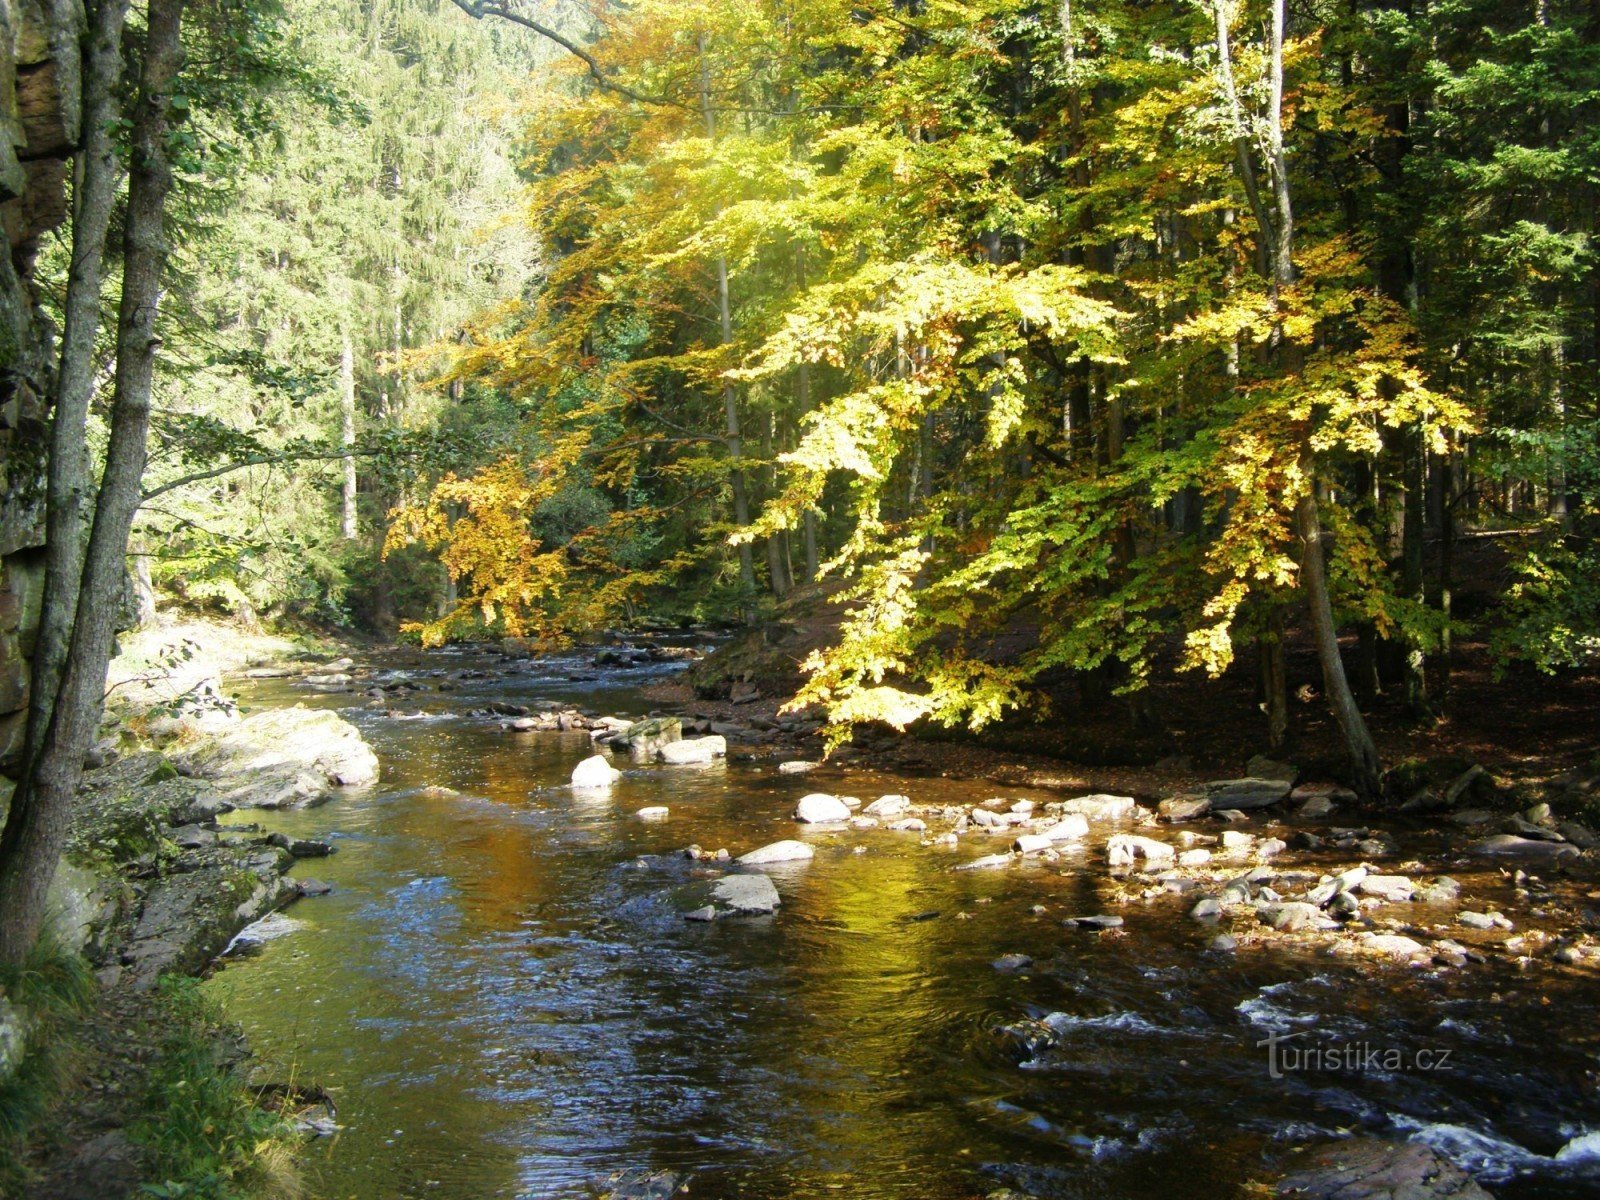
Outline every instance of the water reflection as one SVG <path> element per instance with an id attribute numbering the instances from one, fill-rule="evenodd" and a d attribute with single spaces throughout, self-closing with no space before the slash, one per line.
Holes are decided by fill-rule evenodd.
<path id="1" fill-rule="evenodd" d="M 1527 1155 L 1497 1190 L 1515 1197 L 1594 1195 L 1595 1181 L 1553 1171 L 1547 1157 L 1600 1114 L 1593 1088 L 1597 1038 L 1590 996 L 1547 1007 L 1486 977 L 1448 986 L 1397 971 L 1369 977 L 1347 963 L 1288 955 L 1208 956 L 1203 931 L 1170 899 L 1129 911 L 1125 933 L 1097 934 L 1062 928 L 1061 917 L 1106 909 L 1099 857 L 1001 872 L 952 872 L 953 854 L 895 832 L 806 832 L 817 858 L 771 874 L 785 903 L 774 919 L 686 924 L 665 897 L 696 868 L 674 853 L 689 842 L 738 852 L 796 832 L 787 809 L 812 787 L 968 803 L 990 794 L 985 786 L 873 776 L 782 778 L 768 765 L 719 764 L 709 769 L 632 767 L 610 792 L 580 797 L 561 785 L 589 745 L 583 734 L 504 734 L 454 714 L 492 699 L 577 701 L 633 714 L 647 708 L 626 683 L 571 683 L 558 668 L 409 697 L 405 705 L 442 719 L 398 722 L 350 707 L 384 762 L 382 786 L 318 810 L 268 817 L 274 828 L 336 836 L 342 852 L 301 869 L 333 883 L 335 892 L 293 910 L 307 927 L 226 968 L 212 983 L 262 1052 L 335 1089 L 346 1130 L 322 1155 L 321 1194 L 333 1197 L 583 1196 L 588 1177 L 625 1164 L 693 1169 L 696 1195 L 957 1200 L 1008 1182 L 1049 1196 L 1212 1197 L 1219 1181 L 1245 1180 L 1286 1146 L 1343 1128 L 1448 1125 L 1512 1140 Z M 1278 1026 L 1458 1047 L 1462 1068 L 1452 1076 L 1268 1077 L 1257 1041 Z M 1051 1045 L 1030 1054 L 1000 1027 L 1052 1014 Z M 257 698 L 349 707 L 350 696 L 311 697 L 268 683 Z M 990 963 L 1007 951 L 1032 956 L 1028 969 L 999 972 Z M 666 822 L 637 820 L 640 806 L 669 806 Z"/>

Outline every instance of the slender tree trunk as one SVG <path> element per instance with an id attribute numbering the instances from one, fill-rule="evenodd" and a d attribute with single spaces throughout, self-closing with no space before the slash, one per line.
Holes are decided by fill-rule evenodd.
<path id="1" fill-rule="evenodd" d="M 1426 456 L 1421 434 L 1412 429 L 1406 433 L 1403 444 L 1405 484 L 1402 523 L 1402 595 L 1419 605 L 1425 602 L 1424 581 L 1424 559 Z M 1414 638 L 1407 638 L 1404 647 L 1402 678 L 1406 706 L 1412 718 L 1420 720 L 1430 715 L 1426 688 L 1424 651 Z"/>
<path id="2" fill-rule="evenodd" d="M 172 181 L 168 150 L 171 90 L 182 60 L 181 24 L 185 0 L 151 0 L 148 10 L 144 62 L 131 136 L 129 185 L 124 232 L 124 264 L 109 442 L 69 645 L 56 702 L 38 752 L 18 783 L 0 848 L 0 963 L 18 964 L 34 943 L 45 914 L 45 899 L 65 839 L 71 808 L 103 709 L 103 691 L 126 572 L 126 552 L 133 518 L 141 501 L 141 480 L 146 460 L 154 360 L 160 345 L 156 324 L 166 259 L 165 208 Z"/>
<path id="3" fill-rule="evenodd" d="M 1269 619 L 1269 627 L 1258 638 L 1261 661 L 1261 680 L 1263 695 L 1263 710 L 1267 718 L 1269 746 L 1275 749 L 1283 745 L 1288 724 L 1287 682 L 1286 659 L 1284 643 L 1284 624 L 1281 611 L 1275 609 Z"/>
<path id="4" fill-rule="evenodd" d="M 45 579 L 39 630 L 33 659 L 25 761 L 39 753 L 60 685 L 81 583 L 91 486 L 86 430 L 97 365 L 96 353 L 109 224 L 122 170 L 111 132 L 120 113 L 118 93 L 122 72 L 122 40 L 129 0 L 102 0 L 92 7 L 83 65 L 83 143 L 75 162 L 72 246 L 49 453 Z"/>
<path id="5" fill-rule="evenodd" d="M 342 425 L 342 444 L 347 452 L 354 448 L 356 437 L 356 406 L 354 372 L 354 350 L 349 330 L 341 330 L 340 387 Z M 354 457 L 348 453 L 343 461 L 342 488 L 341 536 L 347 542 L 357 537 L 357 471 Z"/>
<path id="6" fill-rule="evenodd" d="M 750 515 L 746 479 L 742 463 L 743 449 L 736 389 L 729 380 L 723 387 L 725 442 L 731 463 L 729 477 L 735 527 L 742 529 L 749 525 Z M 729 345 L 733 342 L 729 280 L 726 257 L 718 253 L 715 260 L 721 345 Z M 749 625 L 755 622 L 755 577 L 752 548 L 748 541 L 741 541 L 737 547 L 745 621 Z M 714 143 L 716 138 L 715 113 L 711 103 L 709 64 L 706 57 L 706 36 L 702 31 L 698 38 L 700 61 L 700 102 L 707 139 Z"/>
<path id="7" fill-rule="evenodd" d="M 1313 483 L 1302 497 L 1296 508 L 1296 525 L 1302 544 L 1301 570 L 1314 635 L 1323 672 L 1324 685 L 1333 714 L 1343 736 L 1352 772 L 1352 787 L 1365 798 L 1375 798 L 1381 790 L 1380 763 L 1376 749 L 1343 670 L 1327 578 L 1318 505 Z"/>

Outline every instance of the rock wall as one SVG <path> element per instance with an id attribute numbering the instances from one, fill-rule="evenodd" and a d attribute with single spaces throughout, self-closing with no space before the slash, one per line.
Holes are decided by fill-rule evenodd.
<path id="1" fill-rule="evenodd" d="M 6 253 L 0 254 L 0 772 L 13 766 L 23 733 L 29 682 L 28 662 L 38 624 L 43 578 L 43 480 L 53 328 L 39 306 L 34 284 L 34 264 L 42 237 L 66 220 L 69 161 L 79 138 L 81 109 L 80 46 L 85 24 L 82 0 L 0 0 L 0 222 Z"/>

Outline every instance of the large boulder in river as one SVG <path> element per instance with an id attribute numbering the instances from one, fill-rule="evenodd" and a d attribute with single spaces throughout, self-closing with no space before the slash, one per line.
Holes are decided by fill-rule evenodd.
<path id="1" fill-rule="evenodd" d="M 182 774 L 213 782 L 222 799 L 238 807 L 277 808 L 301 807 L 327 800 L 338 788 L 375 782 L 379 769 L 378 759 L 355 727 L 333 712 L 296 707 L 258 712 L 218 732 L 208 734 L 171 759 Z"/>
<path id="2" fill-rule="evenodd" d="M 1210 799 L 1212 811 L 1231 810 L 1250 810 L 1268 807 L 1287 798 L 1291 790 L 1291 781 L 1266 778 L 1246 777 L 1237 779 L 1213 781 L 1204 785 L 1203 792 Z"/>
<path id="3" fill-rule="evenodd" d="M 794 839 L 787 839 L 764 846 L 740 856 L 736 861 L 742 866 L 755 866 L 810 860 L 814 855 L 814 848 L 808 844 Z"/>
<path id="4" fill-rule="evenodd" d="M 621 730 L 613 740 L 613 744 L 627 747 L 632 756 L 643 761 L 654 760 L 659 750 L 669 744 L 682 741 L 682 721 L 676 717 L 657 717 L 635 722 Z"/>
<path id="5" fill-rule="evenodd" d="M 726 875 L 709 883 L 699 882 L 680 889 L 677 894 L 679 904 L 689 908 L 684 913 L 685 920 L 708 921 L 730 916 L 770 915 L 781 903 L 781 898 L 770 878 L 760 873 Z"/>
<path id="6" fill-rule="evenodd" d="M 801 798 L 794 811 L 794 819 L 802 823 L 815 824 L 845 822 L 851 817 L 851 810 L 843 801 L 836 797 L 825 793 L 811 793 Z"/>
<path id="7" fill-rule="evenodd" d="M 1468 1174 L 1428 1146 L 1418 1143 L 1401 1144 L 1363 1137 L 1327 1145 L 1310 1153 L 1302 1167 L 1279 1182 L 1276 1193 L 1281 1197 L 1300 1197 L 1306 1200 L 1493 1200 Z"/>
<path id="8" fill-rule="evenodd" d="M 726 756 L 726 739 L 719 735 L 710 735 L 701 737 L 668 742 L 659 746 L 656 753 L 661 762 L 671 765 L 692 765 L 710 763 L 716 758 Z"/>
<path id="9" fill-rule="evenodd" d="M 608 788 L 621 776 L 621 772 L 614 768 L 603 755 L 594 755 L 582 761 L 575 766 L 571 776 L 571 786 L 579 790 Z"/>

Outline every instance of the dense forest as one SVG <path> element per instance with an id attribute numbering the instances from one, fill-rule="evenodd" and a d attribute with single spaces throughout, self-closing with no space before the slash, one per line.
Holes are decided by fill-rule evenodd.
<path id="1" fill-rule="evenodd" d="M 1039 748 L 1072 723 L 1111 722 L 1160 742 L 1184 705 L 1221 708 L 1261 751 L 1324 756 L 1339 794 L 1386 816 L 1416 797 L 1396 780 L 1392 748 L 1471 709 L 1548 707 L 1551 725 L 1583 742 L 1585 687 L 1600 652 L 1600 8 L 1590 0 L 1059 0 L 639 0 L 60 0 L 3 9 L 1 454 L 0 767 L 13 784 L 0 835 L 0 969 L 27 970 L 90 769 L 147 727 L 115 716 L 119 641 L 180 614 L 257 636 L 546 660 L 619 636 L 702 632 L 787 661 L 766 731 L 816 733 L 818 760 L 899 734 Z M 699 689 L 721 703 L 754 699 L 759 670 L 738 679 Z"/>

